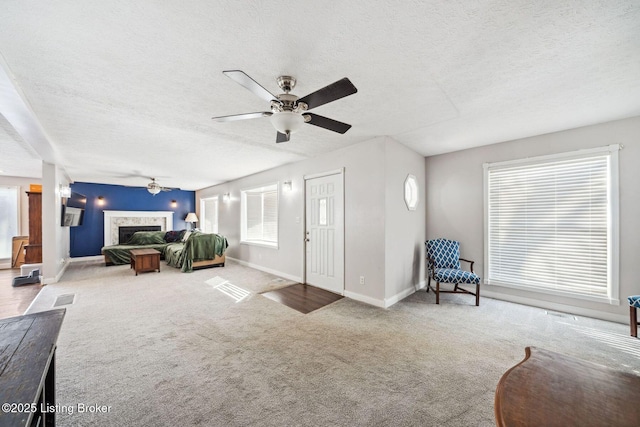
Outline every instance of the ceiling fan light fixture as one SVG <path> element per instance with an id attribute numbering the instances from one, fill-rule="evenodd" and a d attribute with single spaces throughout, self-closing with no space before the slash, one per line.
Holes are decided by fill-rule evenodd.
<path id="1" fill-rule="evenodd" d="M 300 129 L 305 120 L 300 114 L 288 111 L 281 112 L 275 113 L 270 118 L 272 124 L 277 131 L 283 134 L 287 134 L 294 133 Z"/>
<path id="2" fill-rule="evenodd" d="M 149 193 L 155 196 L 157 194 L 161 192 L 161 186 L 158 184 L 154 182 L 153 182 L 148 185 L 147 189 Z"/>

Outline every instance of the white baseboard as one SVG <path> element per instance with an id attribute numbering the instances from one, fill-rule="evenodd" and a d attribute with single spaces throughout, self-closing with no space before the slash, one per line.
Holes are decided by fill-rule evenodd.
<path id="1" fill-rule="evenodd" d="M 413 286 L 404 290 L 389 298 L 385 298 L 384 303 L 384 308 L 387 308 L 398 302 L 426 286 L 426 283 L 423 279 L 417 286 Z"/>
<path id="2" fill-rule="evenodd" d="M 226 256 L 227 259 L 234 261 L 242 265 L 262 271 L 271 274 L 290 280 L 297 282 L 302 283 L 303 279 L 300 277 L 292 275 L 272 269 L 238 259 L 232 257 Z"/>
<path id="3" fill-rule="evenodd" d="M 426 285 L 426 281 L 421 281 L 417 287 L 410 287 L 389 298 L 382 300 L 346 290 L 345 290 L 343 295 L 348 298 L 381 308 L 387 308 L 392 305 L 412 294 L 418 289 L 422 288 Z M 303 283 L 303 279 L 299 277 L 255 264 L 227 256 L 226 258 L 242 265 L 262 271 L 297 282 Z"/>
<path id="4" fill-rule="evenodd" d="M 344 295 L 346 297 L 358 301 L 371 305 L 382 308 L 386 308 L 384 300 L 376 299 L 368 296 L 353 292 L 345 290 Z"/>
<path id="5" fill-rule="evenodd" d="M 77 257 L 69 258 L 71 264 L 72 263 L 87 262 L 104 261 L 104 256 L 102 255 L 94 255 L 96 256 L 91 256 Z"/>
<path id="6" fill-rule="evenodd" d="M 499 293 L 487 290 L 481 286 L 481 296 L 512 302 L 535 307 L 541 308 L 588 317 L 620 323 L 629 324 L 629 315 L 621 315 L 590 309 L 562 304 L 530 298 Z"/>
<path id="7" fill-rule="evenodd" d="M 43 281 L 44 286 L 45 285 L 56 283 L 61 279 L 63 275 L 70 263 L 70 258 L 66 258 L 63 263 L 62 267 L 55 277 L 51 278 L 44 277 L 42 281 Z"/>

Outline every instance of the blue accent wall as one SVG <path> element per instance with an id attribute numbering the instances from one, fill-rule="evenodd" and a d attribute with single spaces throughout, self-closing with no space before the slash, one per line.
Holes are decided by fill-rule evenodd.
<path id="1" fill-rule="evenodd" d="M 185 229 L 186 225 L 184 219 L 189 212 L 195 212 L 195 191 L 174 190 L 167 192 L 161 192 L 153 197 L 145 188 L 79 182 L 69 185 L 73 191 L 87 196 L 87 203 L 82 226 L 70 227 L 70 257 L 78 257 L 100 255 L 104 237 L 104 210 L 139 211 L 174 211 L 173 230 Z M 98 206 L 98 196 L 104 197 L 104 206 Z M 171 206 L 171 200 L 176 200 L 177 204 L 175 208 Z"/>

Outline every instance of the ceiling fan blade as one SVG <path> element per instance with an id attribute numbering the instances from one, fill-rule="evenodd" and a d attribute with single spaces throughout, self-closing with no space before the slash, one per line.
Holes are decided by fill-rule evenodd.
<path id="1" fill-rule="evenodd" d="M 240 120 L 251 119 L 270 116 L 273 114 L 270 112 L 255 112 L 253 113 L 249 113 L 233 115 L 214 117 L 211 119 L 218 122 L 228 122 Z"/>
<path id="2" fill-rule="evenodd" d="M 349 79 L 346 77 L 338 81 L 303 97 L 297 100 L 298 103 L 302 102 L 307 104 L 309 110 L 319 106 L 339 99 L 348 96 L 357 92 L 357 88 L 351 83 Z"/>
<path id="3" fill-rule="evenodd" d="M 288 142 L 290 139 L 290 134 L 284 134 L 280 132 L 277 132 L 276 144 L 277 143 Z"/>
<path id="4" fill-rule="evenodd" d="M 339 133 L 343 134 L 351 128 L 352 126 L 348 124 L 341 122 L 322 116 L 312 113 L 305 113 L 304 116 L 310 116 L 311 120 L 306 123 L 317 126 Z"/>
<path id="5" fill-rule="evenodd" d="M 226 71 L 222 71 L 225 75 L 244 87 L 259 97 L 268 102 L 272 100 L 277 100 L 277 97 L 272 94 L 249 76 L 241 70 L 230 70 Z"/>

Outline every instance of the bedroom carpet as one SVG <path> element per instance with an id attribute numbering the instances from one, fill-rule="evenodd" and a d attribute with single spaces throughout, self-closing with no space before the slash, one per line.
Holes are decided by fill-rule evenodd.
<path id="1" fill-rule="evenodd" d="M 57 361 L 57 403 L 73 407 L 79 403 L 110 406 L 109 412 L 60 414 L 59 426 L 488 426 L 494 426 L 493 403 L 496 384 L 505 371 L 523 359 L 525 346 L 536 346 L 631 372 L 640 372 L 640 340 L 628 337 L 628 325 L 546 312 L 541 309 L 483 298 L 479 307 L 470 305 L 468 296 L 451 296 L 437 306 L 433 293 L 417 292 L 386 310 L 345 298 L 305 315 L 258 294 L 294 283 L 229 261 L 224 268 L 201 270 L 188 274 L 164 267 L 161 274 L 132 275 L 129 266 L 71 265 L 60 283 L 45 286 L 29 311 L 49 310 L 59 295 L 75 294 L 74 302 L 69 304 L 58 342 Z M 250 293 L 239 301 L 216 288 L 225 281 Z"/>

